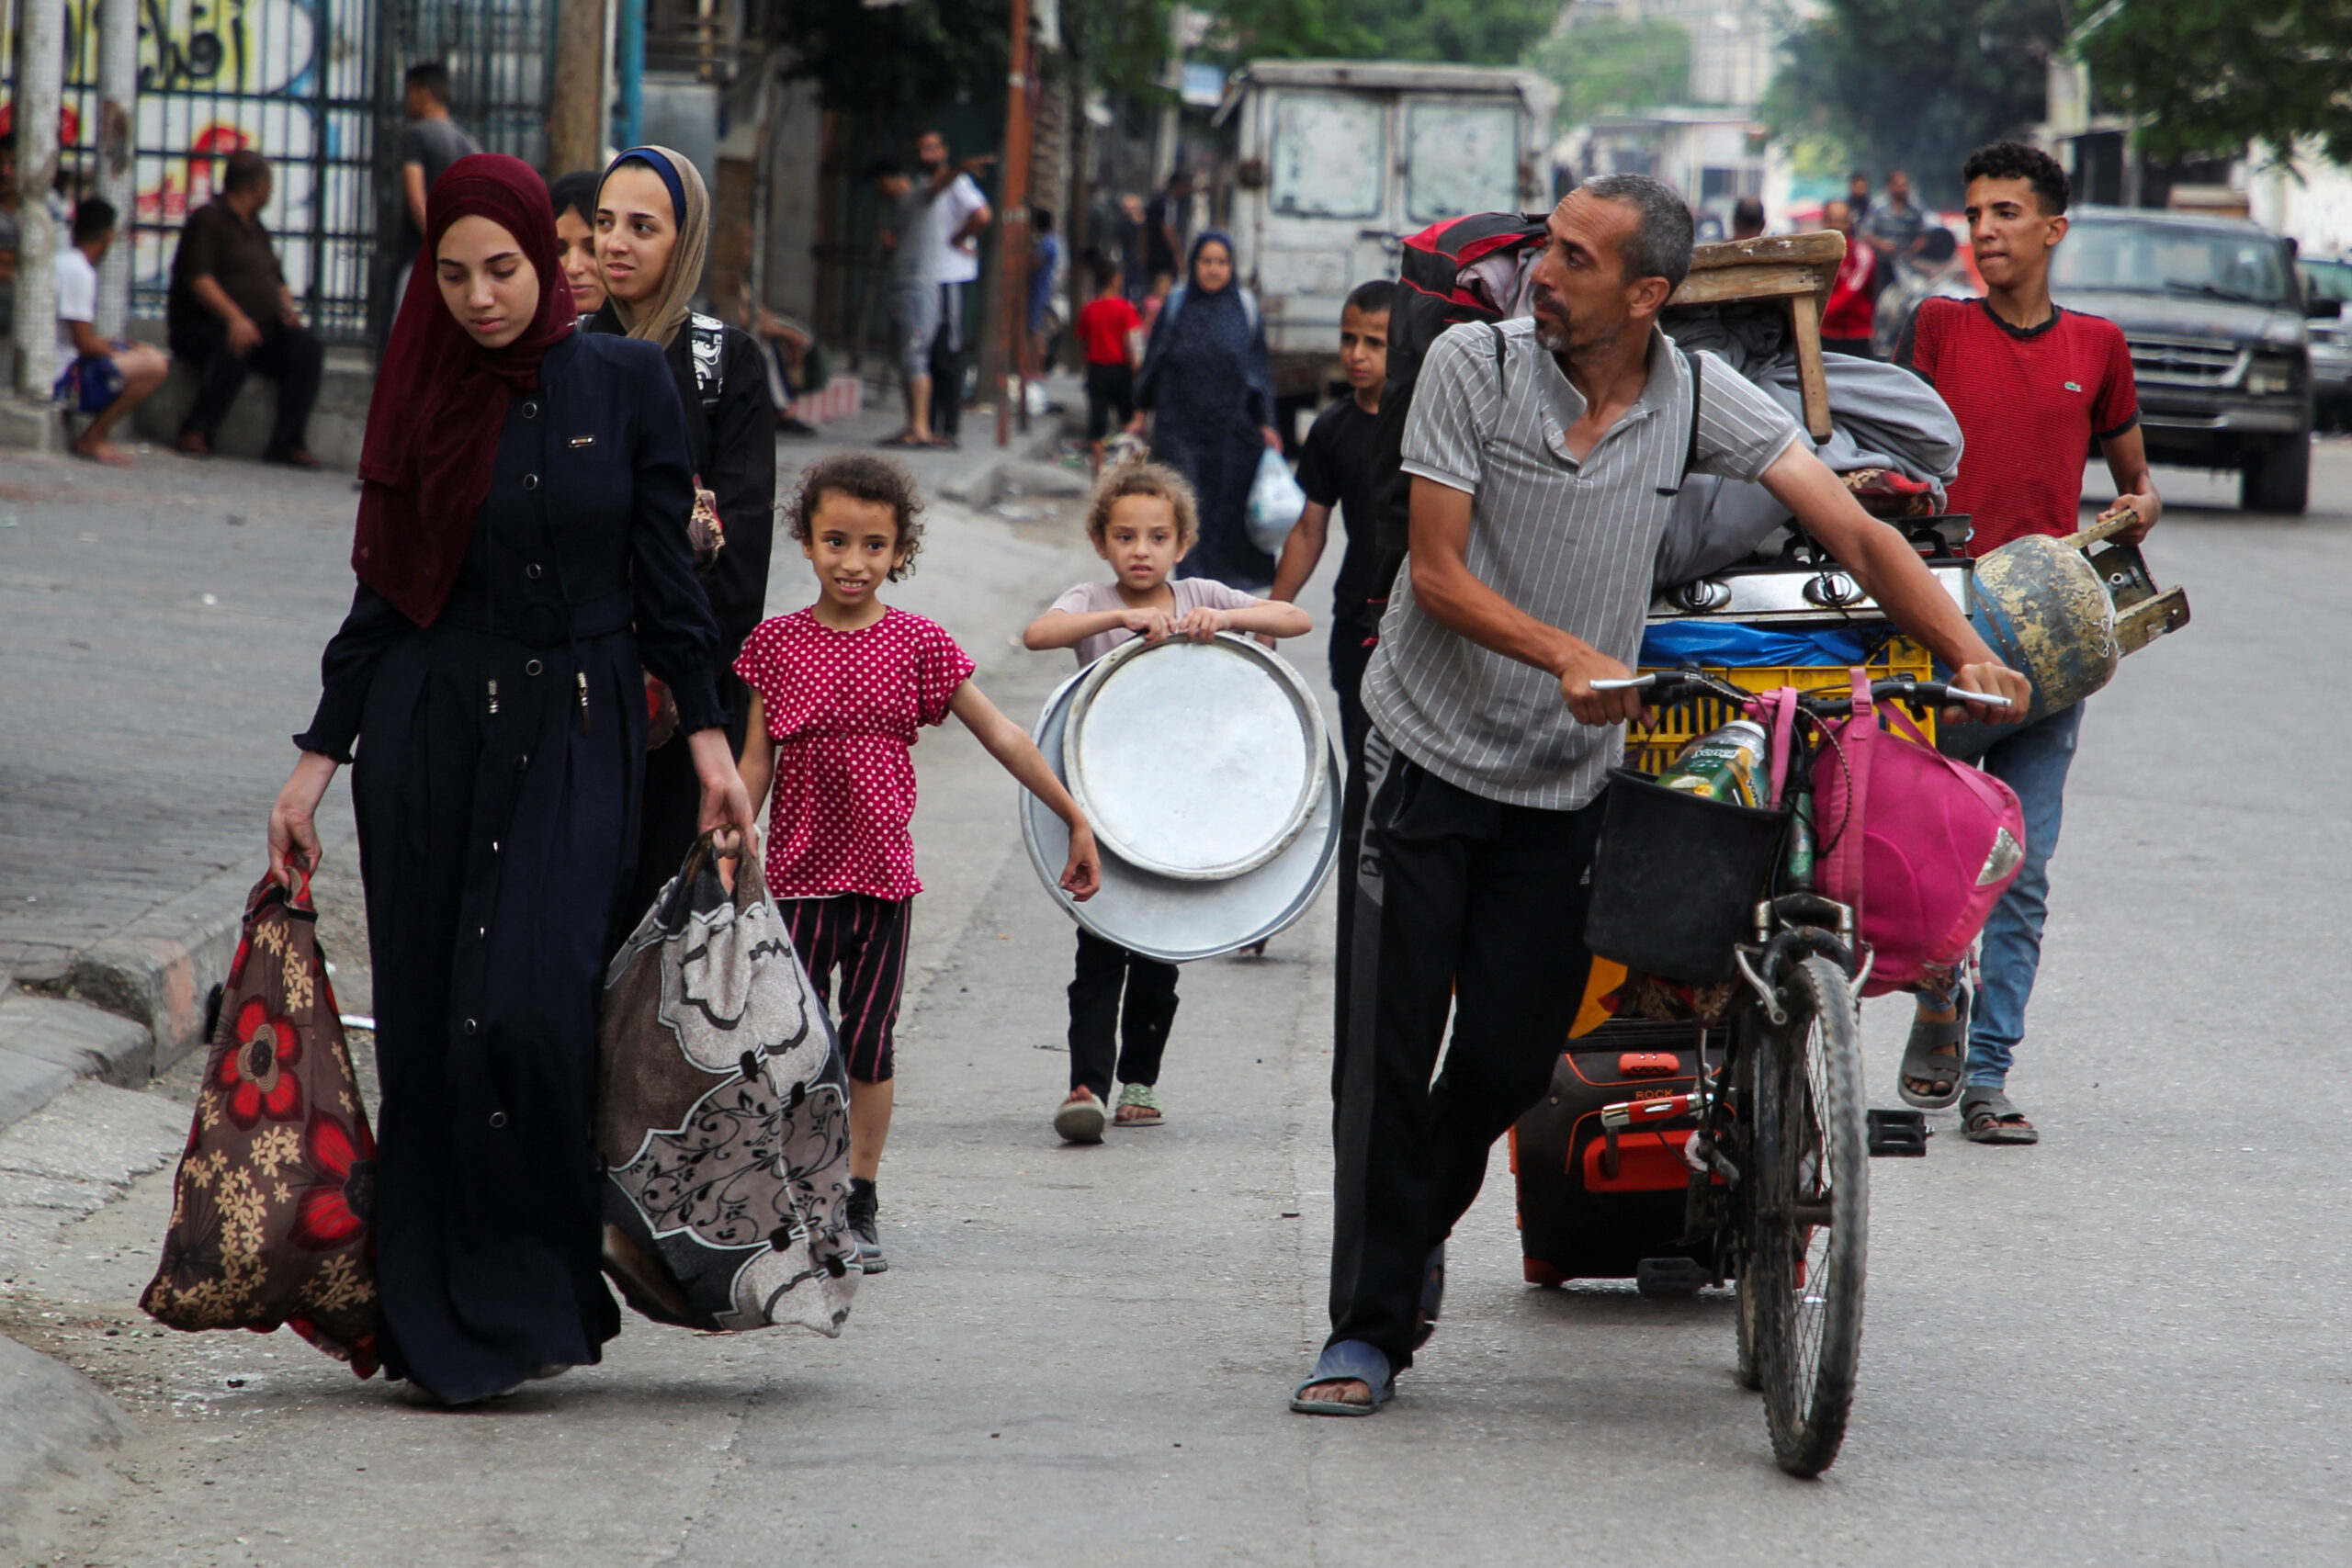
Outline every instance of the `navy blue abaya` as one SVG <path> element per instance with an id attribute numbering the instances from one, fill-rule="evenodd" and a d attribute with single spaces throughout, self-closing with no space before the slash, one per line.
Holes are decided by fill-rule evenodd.
<path id="1" fill-rule="evenodd" d="M 1151 456 L 1182 473 L 1195 490 L 1200 521 L 1200 540 L 1178 565 L 1177 575 L 1205 577 L 1246 591 L 1261 592 L 1273 581 L 1275 559 L 1250 543 L 1246 525 L 1249 496 L 1266 446 L 1261 429 L 1275 421 L 1269 354 L 1262 329 L 1237 283 L 1205 293 L 1194 282 L 1172 294 L 1156 322 L 1136 388 L 1138 405 L 1152 411 Z M 1202 244 L 1231 243 L 1214 231 L 1202 234 L 1192 248 L 1192 271 L 1195 276 Z"/>
<path id="2" fill-rule="evenodd" d="M 500 434 L 495 473 L 454 590 L 433 626 L 422 629 L 365 585 L 325 653 L 322 705 L 300 747 L 345 760 L 358 740 L 353 787 L 370 929 L 380 1092 L 377 1250 L 388 1369 L 458 1403 L 511 1388 L 544 1365 L 594 1363 L 619 1318 L 600 1275 L 600 1175 L 591 1141 L 597 1065 L 597 1005 L 605 960 L 638 912 L 625 907 L 636 859 L 647 725 L 640 668 L 670 682 L 687 731 L 725 723 L 713 680 L 718 629 L 695 573 L 686 536 L 693 459 L 684 416 L 658 346 L 575 333 L 547 352 L 539 391 L 515 396 Z"/>

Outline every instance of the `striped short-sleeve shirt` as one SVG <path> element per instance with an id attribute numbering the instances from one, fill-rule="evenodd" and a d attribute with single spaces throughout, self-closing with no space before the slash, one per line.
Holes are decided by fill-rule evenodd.
<path id="1" fill-rule="evenodd" d="M 1471 572 L 1523 612 L 1631 666 L 1638 653 L 1658 552 L 1692 434 L 1690 371 L 1663 333 L 1653 329 L 1645 393 L 1579 462 L 1569 454 L 1565 435 L 1587 406 L 1524 319 L 1504 324 L 1501 366 L 1491 329 L 1478 324 L 1453 327 L 1432 344 L 1419 379 L 1402 447 L 1404 470 L 1473 496 L 1466 563 Z M 1623 728 L 1587 728 L 1572 717 L 1551 674 L 1474 644 L 1425 615 L 1415 602 L 1408 561 L 1393 592 L 1362 693 L 1368 716 L 1400 751 L 1444 780 L 1486 799 L 1550 809 L 1575 809 L 1592 801 L 1623 751 Z M 1693 469 L 1739 480 L 1756 481 L 1802 432 L 1786 411 L 1720 360 L 1703 355 Z"/>

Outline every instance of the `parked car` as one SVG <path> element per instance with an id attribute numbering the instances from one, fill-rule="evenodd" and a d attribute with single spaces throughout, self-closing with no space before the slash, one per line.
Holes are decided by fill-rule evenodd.
<path id="1" fill-rule="evenodd" d="M 2302 290 L 2290 242 L 2246 220 L 2088 206 L 2074 211 L 2071 231 L 2054 254 L 2051 287 L 2059 305 L 2116 321 L 2130 344 L 2148 456 L 2153 462 L 2239 471 L 2241 505 L 2250 511 L 2299 513 L 2307 506 L 2313 414 L 2313 366 Z"/>
<path id="2" fill-rule="evenodd" d="M 2305 289 L 2313 378 L 2315 419 L 2320 429 L 2342 430 L 2352 426 L 2352 324 L 2343 320 L 2345 303 L 2352 300 L 2352 261 L 2313 258 L 2298 262 Z"/>

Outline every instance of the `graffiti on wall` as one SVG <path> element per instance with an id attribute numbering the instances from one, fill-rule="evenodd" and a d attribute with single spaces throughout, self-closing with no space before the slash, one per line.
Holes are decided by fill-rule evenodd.
<path id="1" fill-rule="evenodd" d="M 288 238 L 308 235 L 319 219 L 329 231 L 366 228 L 361 181 L 322 181 L 322 167 L 335 155 L 340 128 L 320 104 L 322 86 L 341 97 L 358 85 L 365 50 L 345 34 L 368 26 L 373 6 L 359 2 L 334 7 L 315 0 L 140 0 L 139 94 L 132 130 L 135 213 L 133 249 L 135 283 L 141 289 L 162 287 L 185 217 L 215 195 L 220 161 L 238 150 L 256 149 L 274 164 L 273 197 L 261 217 L 280 239 L 280 260 L 298 296 L 309 285 L 310 253 Z M 65 0 L 68 49 L 66 146 L 82 152 L 79 167 L 95 169 L 101 109 L 96 99 L 99 0 Z M 349 212 L 313 213 L 313 205 L 326 188 L 342 188 Z M 321 72 L 354 77 L 351 83 L 322 80 Z M 322 41 L 320 15 L 331 17 Z"/>

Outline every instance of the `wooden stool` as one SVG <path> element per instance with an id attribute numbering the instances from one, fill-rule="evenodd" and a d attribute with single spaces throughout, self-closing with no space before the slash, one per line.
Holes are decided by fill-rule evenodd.
<path id="1" fill-rule="evenodd" d="M 1668 301 L 1668 308 L 1781 299 L 1789 309 L 1799 368 L 1799 386 L 1806 429 L 1816 441 L 1827 440 L 1832 432 L 1820 332 L 1821 310 L 1848 250 L 1843 235 L 1826 231 L 1790 236 L 1770 236 L 1694 247 L 1690 273 Z"/>

